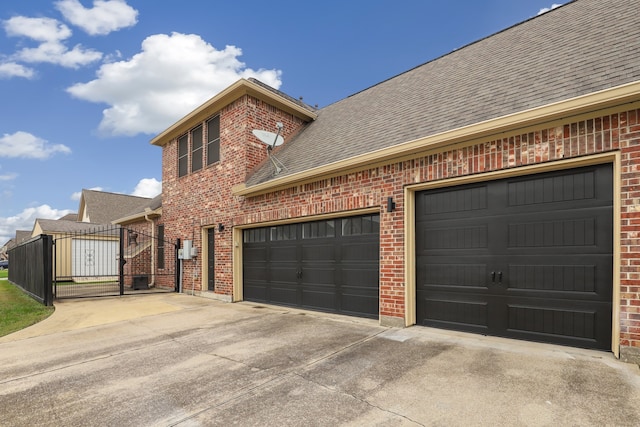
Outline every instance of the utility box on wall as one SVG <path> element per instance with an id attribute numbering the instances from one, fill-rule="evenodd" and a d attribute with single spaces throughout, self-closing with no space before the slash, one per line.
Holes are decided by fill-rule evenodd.
<path id="1" fill-rule="evenodd" d="M 192 258 L 192 249 L 194 249 L 192 245 L 192 241 L 190 240 L 184 240 L 183 243 L 183 247 L 180 254 L 180 249 L 179 251 L 179 257 L 180 259 L 189 260 Z"/>

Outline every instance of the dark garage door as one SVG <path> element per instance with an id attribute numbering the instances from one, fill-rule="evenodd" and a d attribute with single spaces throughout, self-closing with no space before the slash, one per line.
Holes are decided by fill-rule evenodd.
<path id="1" fill-rule="evenodd" d="M 248 301 L 262 302 L 371 318 L 378 318 L 379 248 L 379 215 L 370 215 L 252 229 L 244 231 L 243 259 L 244 299 Z"/>
<path id="2" fill-rule="evenodd" d="M 611 340 L 613 242 L 612 165 L 602 165 L 421 192 L 416 195 L 416 274 L 417 320 L 419 324 L 486 334 L 590 348 L 609 349 Z"/>

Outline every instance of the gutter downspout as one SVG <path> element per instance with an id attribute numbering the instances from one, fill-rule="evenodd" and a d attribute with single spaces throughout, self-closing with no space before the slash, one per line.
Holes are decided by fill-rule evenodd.
<path id="1" fill-rule="evenodd" d="M 155 280 L 156 270 L 155 266 L 156 262 L 155 239 L 155 224 L 154 220 L 149 218 L 147 213 L 145 216 L 145 220 L 151 224 L 151 276 L 151 282 L 148 287 L 155 287 Z"/>

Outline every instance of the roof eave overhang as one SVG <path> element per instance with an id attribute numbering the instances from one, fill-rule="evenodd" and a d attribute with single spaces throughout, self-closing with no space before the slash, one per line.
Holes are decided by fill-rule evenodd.
<path id="1" fill-rule="evenodd" d="M 436 150 L 443 147 L 461 143 L 547 123 L 557 120 L 640 101 L 640 81 L 627 84 L 512 114 L 432 135 L 386 148 L 278 178 L 248 187 L 244 183 L 234 186 L 232 192 L 235 196 L 255 196 L 332 176 L 341 175 L 373 166 L 412 157 L 417 154 Z"/>
<path id="2" fill-rule="evenodd" d="M 317 114 L 288 99 L 277 94 L 262 86 L 245 79 L 240 79 L 201 105 L 155 137 L 150 142 L 152 145 L 163 146 L 170 141 L 179 136 L 236 100 L 245 95 L 249 95 L 262 100 L 306 121 L 312 121 L 317 118 Z"/>
<path id="3" fill-rule="evenodd" d="M 112 224 L 117 225 L 124 225 L 145 220 L 161 217 L 162 213 L 162 207 L 154 210 L 149 210 L 125 217 L 112 221 Z"/>

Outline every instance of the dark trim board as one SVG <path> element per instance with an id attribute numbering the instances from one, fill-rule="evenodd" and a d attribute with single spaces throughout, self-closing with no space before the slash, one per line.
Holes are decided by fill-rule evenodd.
<path id="1" fill-rule="evenodd" d="M 416 310 L 418 324 L 485 334 L 589 348 L 609 349 L 611 344 L 613 273 L 613 165 L 606 164 L 424 191 L 416 193 Z"/>

